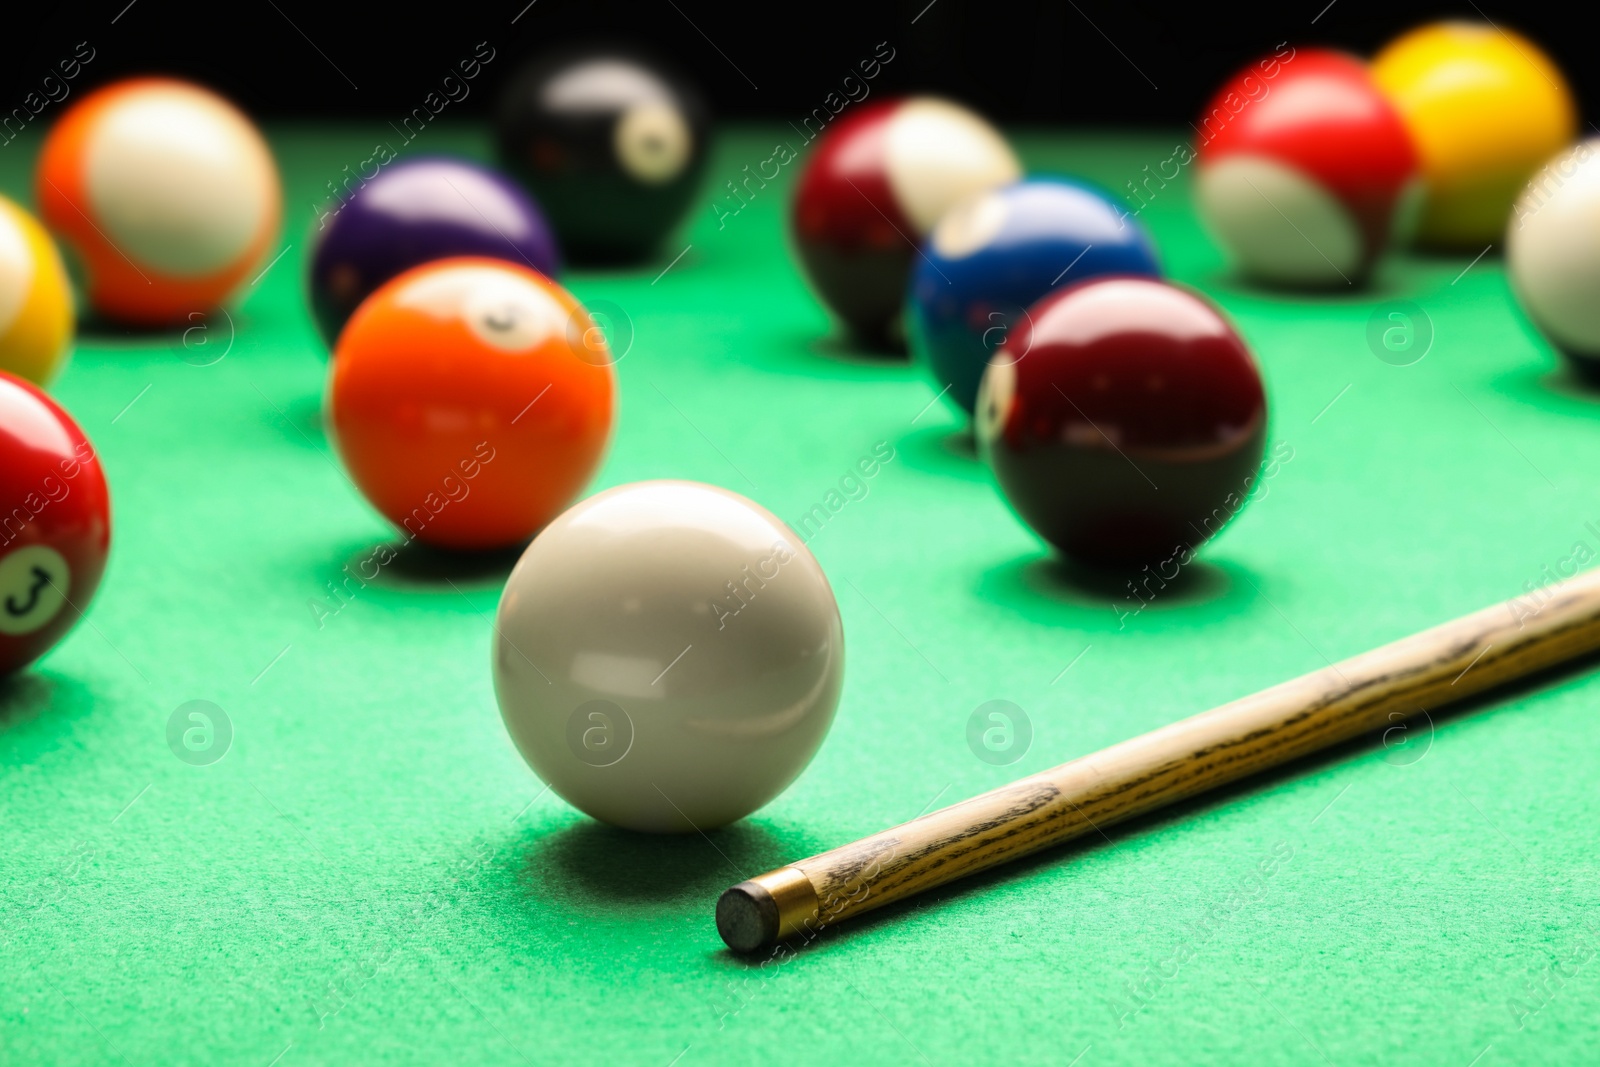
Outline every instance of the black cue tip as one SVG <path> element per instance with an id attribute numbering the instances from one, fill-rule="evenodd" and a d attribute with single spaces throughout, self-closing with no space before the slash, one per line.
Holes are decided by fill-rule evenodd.
<path id="1" fill-rule="evenodd" d="M 779 914 L 777 904 L 770 892 L 756 881 L 745 881 L 725 890 L 716 904 L 716 922 L 718 933 L 731 950 L 742 953 L 754 952 L 776 943 L 779 929 Z"/>

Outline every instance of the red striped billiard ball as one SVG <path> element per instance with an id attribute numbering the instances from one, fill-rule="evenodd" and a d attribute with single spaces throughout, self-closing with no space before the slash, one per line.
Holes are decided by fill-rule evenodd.
<path id="1" fill-rule="evenodd" d="M 1416 149 L 1400 115 L 1380 92 L 1362 61 L 1339 52 L 1303 48 L 1286 60 L 1265 59 L 1239 73 L 1216 94 L 1196 128 L 1199 132 L 1197 197 L 1200 216 L 1243 273 L 1259 281 L 1287 286 L 1338 287 L 1360 283 L 1384 248 L 1409 225 L 1421 196 Z"/>
<path id="2" fill-rule="evenodd" d="M 75 624 L 97 590 L 106 563 L 110 536 L 110 504 L 105 477 L 94 449 L 74 420 L 39 388 L 15 376 L 0 371 L 0 677 L 15 671 L 41 657 Z"/>
<path id="3" fill-rule="evenodd" d="M 863 106 L 826 129 L 799 181 L 792 214 L 792 228 L 801 264 L 821 299 L 861 339 L 876 343 L 900 340 L 900 314 L 916 249 L 948 209 L 966 196 L 1013 181 L 1021 175 L 1020 163 L 1003 137 L 983 119 L 965 108 L 936 98 L 918 97 Z"/>
<path id="4" fill-rule="evenodd" d="M 976 430 L 980 450 L 993 469 L 1003 494 L 1024 522 L 1067 557 L 1102 567 L 1146 563 L 1191 553 L 1237 514 L 1251 496 L 1262 457 L 1267 423 L 1266 397 L 1257 365 L 1241 337 L 1210 303 L 1184 289 L 1154 279 L 1128 276 L 1082 282 L 1036 303 L 988 366 L 980 385 Z"/>

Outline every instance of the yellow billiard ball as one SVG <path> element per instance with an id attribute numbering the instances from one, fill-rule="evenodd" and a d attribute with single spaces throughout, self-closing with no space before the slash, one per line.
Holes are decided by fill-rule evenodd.
<path id="1" fill-rule="evenodd" d="M 1392 42 L 1375 57 L 1371 71 L 1379 87 L 1396 106 L 1416 142 L 1427 190 L 1416 232 L 1417 243 L 1443 248 L 1474 249 L 1501 241 L 1514 200 L 1531 175 L 1575 137 L 1576 114 L 1571 92 L 1559 68 L 1526 38 L 1494 26 L 1462 22 L 1442 22 L 1415 29 Z"/>
<path id="2" fill-rule="evenodd" d="M 0 196 L 0 368 L 41 385 L 48 384 L 66 356 L 72 340 L 74 319 L 70 285 L 60 256 L 49 234 L 30 214 L 6 198 Z"/>

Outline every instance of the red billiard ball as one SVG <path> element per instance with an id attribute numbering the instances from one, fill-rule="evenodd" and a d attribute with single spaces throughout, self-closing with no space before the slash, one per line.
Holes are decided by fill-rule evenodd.
<path id="1" fill-rule="evenodd" d="M 39 388 L 15 376 L 0 371 L 0 676 L 31 664 L 59 641 L 88 607 L 102 576 L 110 546 L 110 503 L 105 477 L 93 447 L 75 421 Z"/>
<path id="2" fill-rule="evenodd" d="M 417 266 L 384 284 L 360 305 L 339 336 L 326 399 L 329 428 L 352 479 L 369 501 L 408 538 L 446 549 L 483 550 L 511 547 L 528 539 L 571 502 L 595 472 L 610 436 L 614 402 L 613 360 L 602 330 L 568 291 L 530 268 L 497 259 L 460 257 Z"/>
<path id="3" fill-rule="evenodd" d="M 1304 48 L 1287 60 L 1267 59 L 1241 71 L 1216 94 L 1196 127 L 1199 132 L 1197 200 L 1201 217 L 1244 273 L 1269 283 L 1305 286 L 1342 286 L 1359 282 L 1397 231 L 1407 229 L 1421 193 L 1416 149 L 1400 115 L 1379 90 L 1362 61 L 1340 52 Z"/>
<path id="4" fill-rule="evenodd" d="M 963 197 L 1013 181 L 1021 175 L 1020 163 L 1006 141 L 993 127 L 971 111 L 937 98 L 919 97 L 859 107 L 825 131 L 799 181 L 793 207 L 792 228 L 801 264 L 823 301 L 862 339 L 879 343 L 896 338 L 912 260 L 939 218 Z"/>
<path id="5" fill-rule="evenodd" d="M 1258 367 L 1243 340 L 1211 303 L 1160 280 L 1129 276 L 1085 281 L 1035 303 L 990 364 L 980 384 L 976 429 L 980 450 L 995 472 L 1001 491 L 1022 519 L 1068 558 L 1092 565 L 1142 564 L 1192 551 L 1229 521 L 1251 496 L 1264 447 L 1268 408 Z"/>

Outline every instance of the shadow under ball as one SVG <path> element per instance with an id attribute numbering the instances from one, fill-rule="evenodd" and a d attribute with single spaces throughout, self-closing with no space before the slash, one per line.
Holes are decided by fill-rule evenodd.
<path id="1" fill-rule="evenodd" d="M 1079 562 L 1097 566 L 1139 565 L 1185 556 L 1221 529 L 1247 502 L 1259 476 L 1267 424 L 1267 405 L 1259 371 L 1243 340 L 1212 305 L 1187 291 L 1159 280 L 1127 276 L 1084 282 L 1039 301 L 991 362 L 980 384 L 976 429 L 980 451 L 993 469 L 1004 496 L 1026 524 L 1065 555 Z"/>
<path id="2" fill-rule="evenodd" d="M 502 164 L 526 184 L 549 215 L 565 254 L 576 263 L 630 262 L 648 258 L 684 217 L 704 172 L 710 133 L 709 112 L 699 92 L 684 78 L 631 52 L 608 49 L 563 50 L 532 61 L 515 74 L 501 95 L 496 121 L 497 146 Z"/>

